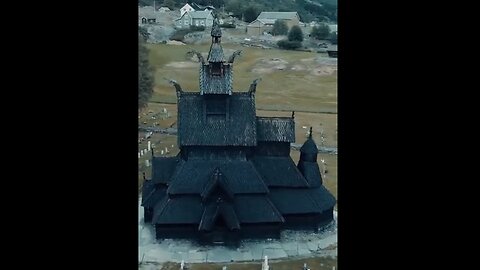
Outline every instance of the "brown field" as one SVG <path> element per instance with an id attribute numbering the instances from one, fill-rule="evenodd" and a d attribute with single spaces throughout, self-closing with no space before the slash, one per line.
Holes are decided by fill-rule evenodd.
<path id="1" fill-rule="evenodd" d="M 234 91 L 246 91 L 253 80 L 257 78 L 263 78 L 257 88 L 257 109 L 318 112 L 337 112 L 337 84 L 336 65 L 333 72 L 331 66 L 324 63 L 328 58 L 326 54 L 245 47 L 233 44 L 224 44 L 224 54 L 227 58 L 235 50 L 242 50 L 242 55 L 236 58 L 234 66 Z M 174 79 L 187 91 L 198 91 L 199 64 L 195 62 L 197 58 L 188 57 L 187 52 L 192 49 L 202 52 L 205 57 L 209 49 L 209 45 L 194 45 L 180 46 L 160 44 L 150 44 L 150 61 L 155 69 L 155 91 L 151 102 L 166 102 L 175 103 L 176 99 L 174 88 L 163 78 Z"/>

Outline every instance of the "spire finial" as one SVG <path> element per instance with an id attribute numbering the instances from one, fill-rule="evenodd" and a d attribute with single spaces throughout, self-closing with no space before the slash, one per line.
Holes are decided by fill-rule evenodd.
<path id="1" fill-rule="evenodd" d="M 292 115 L 291 118 L 294 119 L 295 117 L 295 111 L 292 111 Z"/>
<path id="2" fill-rule="evenodd" d="M 146 174 L 147 173 L 143 172 L 143 180 L 146 180 Z"/>
<path id="3" fill-rule="evenodd" d="M 309 134 L 309 139 L 312 139 L 312 127 L 310 127 Z"/>
<path id="4" fill-rule="evenodd" d="M 217 18 L 216 14 L 213 20 L 213 23 L 211 33 L 212 38 L 215 37 L 219 38 L 220 37 L 222 36 L 222 33 L 220 28 L 218 16 Z"/>
<path id="5" fill-rule="evenodd" d="M 151 151 L 152 159 L 154 156 L 154 150 L 152 146 Z"/>

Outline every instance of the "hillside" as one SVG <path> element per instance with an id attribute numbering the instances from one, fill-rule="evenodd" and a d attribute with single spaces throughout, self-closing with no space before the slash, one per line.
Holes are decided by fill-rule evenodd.
<path id="1" fill-rule="evenodd" d="M 188 3 L 195 3 L 199 5 L 212 5 L 219 10 L 227 12 L 231 12 L 237 17 L 241 18 L 247 8 L 252 7 L 259 13 L 262 11 L 298 11 L 302 22 L 310 22 L 314 20 L 321 21 L 336 22 L 337 18 L 337 0 L 192 0 L 194 1 L 189 0 Z M 181 7 L 185 4 L 185 0 L 171 0 L 174 5 L 173 7 L 177 9 Z M 139 5 L 153 5 L 153 0 L 139 0 Z M 162 0 L 155 1 L 157 7 L 163 6 L 164 1 Z"/>

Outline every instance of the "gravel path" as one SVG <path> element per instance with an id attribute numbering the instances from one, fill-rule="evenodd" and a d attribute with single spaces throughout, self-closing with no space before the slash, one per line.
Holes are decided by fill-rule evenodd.
<path id="1" fill-rule="evenodd" d="M 140 199 L 139 204 L 138 242 L 139 240 L 139 262 L 159 264 L 166 262 L 180 262 L 183 260 L 187 263 L 218 262 L 243 261 L 261 260 L 266 254 L 269 259 L 294 258 L 309 256 L 313 255 L 317 256 L 332 257 L 337 257 L 337 251 L 336 247 L 337 241 L 337 211 L 334 212 L 334 222 L 320 233 L 303 232 L 295 231 L 286 231 L 282 232 L 281 239 L 255 240 L 243 240 L 239 248 L 229 248 L 221 246 L 206 247 L 187 240 L 178 240 L 166 239 L 161 241 L 157 241 L 154 236 L 154 231 L 150 224 L 145 225 L 143 222 L 143 209 L 140 205 Z"/>

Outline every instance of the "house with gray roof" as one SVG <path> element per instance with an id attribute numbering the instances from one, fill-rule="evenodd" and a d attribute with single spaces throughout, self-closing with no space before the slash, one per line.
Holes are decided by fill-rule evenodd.
<path id="1" fill-rule="evenodd" d="M 292 26 L 300 24 L 300 20 L 299 16 L 297 12 L 261 12 L 257 18 L 257 19 L 253 21 L 247 25 L 247 34 L 252 35 L 260 35 L 266 32 L 270 32 L 273 28 L 273 26 L 276 20 L 284 20 L 290 30 Z"/>
<path id="2" fill-rule="evenodd" d="M 203 11 L 198 11 L 186 12 L 179 18 L 175 20 L 175 23 L 176 27 L 181 28 L 188 28 L 191 26 L 199 26 L 212 27 L 214 18 L 211 10 L 205 10 Z"/>

